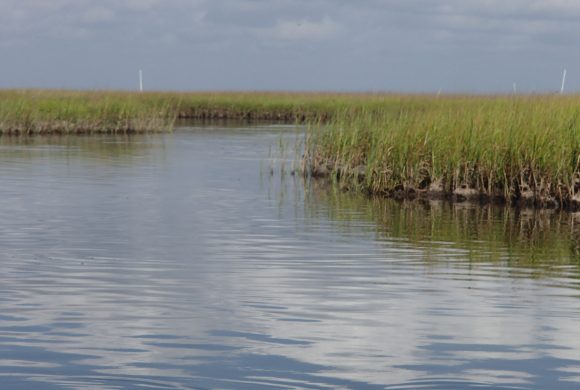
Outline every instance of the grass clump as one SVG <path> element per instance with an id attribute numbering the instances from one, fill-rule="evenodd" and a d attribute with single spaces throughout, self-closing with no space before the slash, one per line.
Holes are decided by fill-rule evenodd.
<path id="1" fill-rule="evenodd" d="M 175 117 L 169 106 L 162 101 L 144 100 L 135 94 L 123 93 L 82 92 L 60 91 L 37 91 L 29 90 L 21 91 L 9 90 L 0 92 L 0 133 L 5 135 L 16 134 L 34 135 L 39 134 L 103 133 L 127 133 L 171 130 Z"/>
<path id="2" fill-rule="evenodd" d="M 111 91 L 8 90 L 0 90 L 0 133 L 9 134 L 95 133 L 99 132 L 116 133 L 144 132 L 165 130 L 171 128 L 175 118 L 209 120 L 221 119 L 242 120 L 271 120 L 289 122 L 324 121 L 334 116 L 337 111 L 351 107 L 384 107 L 386 96 L 365 94 L 256 92 L 208 92 L 186 93 L 152 92 L 142 93 Z"/>
<path id="3" fill-rule="evenodd" d="M 419 97 L 402 100 L 397 108 L 388 110 L 371 108 L 353 111 L 347 110 L 340 111 L 326 124 L 311 127 L 305 163 L 313 175 L 329 175 L 339 178 L 343 184 L 360 188 L 370 193 L 398 197 L 435 196 L 452 196 L 458 199 L 477 199 L 549 207 L 577 208 L 580 203 L 580 99 L 576 97 L 542 96 L 512 97 L 467 97 L 457 96 L 442 98 Z"/>

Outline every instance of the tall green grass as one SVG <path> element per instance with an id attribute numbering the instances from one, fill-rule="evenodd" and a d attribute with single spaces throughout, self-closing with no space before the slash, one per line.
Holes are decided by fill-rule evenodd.
<path id="1" fill-rule="evenodd" d="M 209 120 L 222 119 L 245 120 L 271 120 L 306 123 L 324 123 L 341 111 L 358 112 L 367 110 L 382 111 L 392 111 L 397 109 L 402 101 L 412 101 L 416 104 L 423 104 L 410 97 L 392 94 L 251 92 L 198 92 L 194 93 L 160 92 L 149 92 L 143 93 L 112 91 L 7 90 L 0 90 L 0 133 L 23 133 L 27 134 L 69 132 L 121 132 L 161 130 L 170 128 L 176 118 Z"/>
<path id="2" fill-rule="evenodd" d="M 175 118 L 186 118 L 212 120 L 217 119 L 256 120 L 262 119 L 295 122 L 326 120 L 334 115 L 336 111 L 350 107 L 372 106 L 377 107 L 383 105 L 385 100 L 383 96 L 360 94 L 291 93 L 211 92 L 187 93 L 152 92 L 140 93 L 109 91 L 8 90 L 0 90 L 0 134 L 23 134 L 78 133 L 107 132 L 116 133 L 165 130 L 172 127 Z"/>
<path id="3" fill-rule="evenodd" d="M 555 96 L 499 97 L 417 97 L 401 100 L 395 109 L 369 108 L 338 111 L 328 123 L 312 126 L 309 135 L 306 163 L 312 173 L 323 175 L 329 174 L 371 193 L 398 196 L 415 196 L 425 194 L 445 194 L 463 198 L 476 198 L 533 204 L 539 206 L 577 207 L 580 187 L 580 98 Z"/>
<path id="4" fill-rule="evenodd" d="M 77 133 L 96 133 L 100 132 L 115 133 L 123 133 L 167 130 L 171 128 L 174 119 L 174 114 L 169 105 L 159 100 L 146 101 L 134 94 L 90 92 L 15 90 L 0 91 L 0 134 L 30 134 Z"/>
<path id="5" fill-rule="evenodd" d="M 96 91 L 2 90 L 0 94 L 0 134 L 93 133 L 97 132 L 122 133 L 170 130 L 176 118 L 219 119 L 264 119 L 308 123 L 309 129 L 304 165 L 313 175 L 328 175 L 340 178 L 342 183 L 375 194 L 406 197 L 438 194 L 533 204 L 539 206 L 580 208 L 580 96 L 442 96 L 382 94 L 222 92 L 176 93 L 151 92 L 143 93 Z"/>

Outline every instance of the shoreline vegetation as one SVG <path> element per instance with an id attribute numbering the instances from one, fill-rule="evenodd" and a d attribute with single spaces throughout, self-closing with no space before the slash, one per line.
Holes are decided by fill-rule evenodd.
<path id="1" fill-rule="evenodd" d="M 456 201 L 465 200 L 545 208 L 580 209 L 580 97 L 551 95 L 499 95 L 495 96 L 347 93 L 211 92 L 197 93 L 37 90 L 0 90 L 0 135 L 129 133 L 171 131 L 176 119 L 219 120 L 266 120 L 306 124 L 308 130 L 303 163 L 304 173 L 309 176 L 334 178 L 343 188 L 396 199 L 445 198 Z"/>
<path id="2" fill-rule="evenodd" d="M 385 97 L 363 94 L 244 92 L 201 92 L 197 93 L 161 92 L 83 91 L 51 90 L 0 90 L 0 134 L 8 135 L 61 134 L 119 133 L 130 133 L 164 131 L 171 130 L 176 119 L 219 120 L 243 120 L 248 121 L 267 120 L 300 123 L 329 119 L 337 110 L 346 108 L 351 105 L 362 106 L 370 105 L 377 108 L 384 103 Z"/>
<path id="3" fill-rule="evenodd" d="M 575 211 L 580 210 L 580 98 L 576 96 L 537 95 L 533 96 L 472 96 L 434 97 L 420 96 L 401 101 L 395 110 L 356 109 L 339 111 L 327 122 L 317 126 L 316 131 L 309 131 L 304 166 L 311 176 L 335 178 L 343 188 L 360 190 L 369 194 L 401 199 L 425 198 L 430 199 L 444 198 L 454 201 L 472 201 L 541 208 L 559 208 Z"/>
<path id="4" fill-rule="evenodd" d="M 163 131 L 167 131 L 172 128 L 174 119 L 168 105 L 158 101 L 140 99 L 136 94 L 111 92 L 87 92 L 47 90 L 0 90 L 0 135 L 38 135 L 61 134 L 129 133 Z"/>

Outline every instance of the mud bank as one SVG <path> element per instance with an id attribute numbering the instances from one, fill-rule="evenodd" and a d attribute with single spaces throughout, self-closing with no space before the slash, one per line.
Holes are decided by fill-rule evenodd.
<path id="1" fill-rule="evenodd" d="M 424 177 L 417 186 L 401 182 L 395 185 L 378 188 L 372 184 L 381 180 L 376 178 L 381 173 L 371 172 L 362 164 L 354 168 L 335 167 L 331 162 L 313 165 L 304 164 L 304 175 L 314 179 L 332 180 L 344 191 L 358 191 L 370 196 L 376 196 L 398 200 L 444 200 L 456 203 L 467 202 L 471 203 L 504 205 L 514 207 L 524 208 L 564 210 L 574 212 L 580 211 L 580 175 L 576 175 L 574 179 L 574 188 L 569 188 L 561 183 L 557 186 L 542 182 L 531 185 L 525 182 L 512 182 L 509 188 L 495 188 L 493 192 L 489 192 L 484 188 L 473 184 L 457 183 L 450 179 L 445 178 L 433 180 L 428 177 Z"/>
<path id="2" fill-rule="evenodd" d="M 279 111 L 268 112 L 234 111 L 215 109 L 217 110 L 198 110 L 194 109 L 187 111 L 178 112 L 177 119 L 208 120 L 221 120 L 244 121 L 272 121 L 286 123 L 304 123 L 315 118 L 321 121 L 329 120 L 330 114 L 299 113 Z"/>

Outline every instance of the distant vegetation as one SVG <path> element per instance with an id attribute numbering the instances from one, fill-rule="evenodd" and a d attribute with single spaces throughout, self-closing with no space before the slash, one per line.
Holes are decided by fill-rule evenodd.
<path id="1" fill-rule="evenodd" d="M 134 94 L 120 93 L 55 91 L 13 90 L 0 91 L 0 134 L 24 134 L 28 135 L 39 134 L 102 133 L 121 133 L 169 130 L 173 124 L 174 116 L 167 104 L 157 100 L 146 100 Z"/>
<path id="2" fill-rule="evenodd" d="M 140 93 L 105 91 L 85 92 L 77 91 L 23 90 L 2 90 L 0 94 L 0 134 L 94 133 L 121 133 L 163 131 L 171 128 L 175 119 L 182 118 L 209 120 L 222 119 L 245 120 L 273 120 L 291 122 L 302 122 L 328 119 L 338 110 L 353 105 L 365 105 L 380 106 L 385 98 L 359 94 L 255 93 L 237 93 L 231 92 L 209 93 L 160 93 L 156 92 Z"/>

